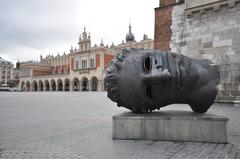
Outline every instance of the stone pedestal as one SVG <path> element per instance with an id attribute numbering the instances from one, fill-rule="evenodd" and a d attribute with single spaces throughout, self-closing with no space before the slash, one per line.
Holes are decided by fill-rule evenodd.
<path id="1" fill-rule="evenodd" d="M 142 114 L 124 113 L 119 115 L 113 116 L 113 139 L 139 140 L 156 140 L 179 141 L 202 142 L 227 143 L 228 118 L 222 117 L 207 113 L 208 114 L 197 114 L 192 112 L 178 111 L 163 111 L 161 112 L 155 112 L 148 114 Z"/>

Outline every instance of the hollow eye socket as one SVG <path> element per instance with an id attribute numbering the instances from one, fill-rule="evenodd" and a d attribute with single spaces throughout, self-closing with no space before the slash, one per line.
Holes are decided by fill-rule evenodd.
<path id="1" fill-rule="evenodd" d="M 149 73 L 151 71 L 151 67 L 152 63 L 151 58 L 149 56 L 145 58 L 144 61 L 144 65 L 143 63 L 144 67 L 144 70 Z"/>
<path id="2" fill-rule="evenodd" d="M 147 85 L 146 90 L 146 96 L 148 100 L 152 100 L 152 89 L 151 85 Z"/>

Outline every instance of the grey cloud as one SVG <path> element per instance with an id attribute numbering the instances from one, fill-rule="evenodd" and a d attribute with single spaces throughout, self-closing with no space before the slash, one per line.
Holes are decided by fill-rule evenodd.
<path id="1" fill-rule="evenodd" d="M 124 0 L 120 1 L 108 0 L 104 0 L 100 1 L 96 0 L 0 0 L 0 56 L 4 55 L 13 59 L 16 57 L 27 58 L 38 57 L 42 53 L 51 52 L 51 53 L 67 51 L 71 45 L 77 46 L 78 35 L 82 32 L 84 24 L 86 26 L 88 31 L 90 31 L 92 36 L 92 44 L 99 43 L 103 37 L 104 43 L 111 44 L 112 41 L 116 44 L 121 43 L 125 36 L 128 30 L 128 19 L 132 18 L 133 31 L 137 40 L 140 40 L 139 35 L 142 39 L 142 35 L 145 30 L 148 33 L 153 30 L 153 8 L 157 6 L 159 2 L 156 0 L 156 4 L 147 0 L 137 1 L 139 0 Z"/>
<path id="2" fill-rule="evenodd" d="M 1 0 L 0 5 L 0 9 L 2 14 L 0 16 L 0 51 L 4 50 L 10 47 L 17 47 L 23 45 L 27 45 L 31 47 L 39 49 L 45 47 L 47 47 L 54 43 L 68 41 L 73 37 L 74 33 L 78 31 L 78 27 L 73 20 L 68 18 L 75 15 L 74 9 L 78 6 L 74 6 L 75 2 L 74 0 L 69 1 L 69 0 L 60 1 L 58 0 L 20 0 Z M 68 10 L 70 6 L 72 9 Z"/>

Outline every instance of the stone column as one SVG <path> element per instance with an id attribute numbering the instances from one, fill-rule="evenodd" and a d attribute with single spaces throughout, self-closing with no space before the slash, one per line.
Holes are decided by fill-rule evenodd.
<path id="1" fill-rule="evenodd" d="M 71 81 L 69 83 L 69 91 L 73 92 L 71 91 L 73 91 L 74 83 L 75 82 Z"/>
<path id="2" fill-rule="evenodd" d="M 81 91 L 81 82 L 79 80 L 79 83 L 77 85 L 77 90 L 80 91 Z"/>
<path id="3" fill-rule="evenodd" d="M 33 83 L 30 83 L 30 92 L 34 91 L 33 90 Z"/>
<path id="4" fill-rule="evenodd" d="M 52 85 L 53 84 L 49 84 L 49 91 L 52 91 L 53 90 Z"/>
<path id="5" fill-rule="evenodd" d="M 32 92 L 33 88 L 32 90 L 32 87 L 30 82 L 29 91 L 30 92 Z"/>
<path id="6" fill-rule="evenodd" d="M 56 91 L 58 91 L 59 87 L 59 86 L 56 82 Z"/>
<path id="7" fill-rule="evenodd" d="M 101 80 L 98 80 L 97 85 L 97 91 L 102 91 L 102 87 L 101 89 L 102 85 Z"/>
<path id="8" fill-rule="evenodd" d="M 79 91 L 82 91 L 82 81 L 79 81 Z"/>
<path id="9" fill-rule="evenodd" d="M 41 91 L 41 86 L 39 85 L 38 84 L 37 91 Z"/>
<path id="10" fill-rule="evenodd" d="M 63 83 L 62 86 L 62 91 L 65 91 L 65 83 Z"/>
<path id="11" fill-rule="evenodd" d="M 92 91 L 92 81 L 89 80 L 88 83 L 88 90 L 91 91 Z"/>
<path id="12" fill-rule="evenodd" d="M 46 91 L 46 85 L 43 86 L 43 91 Z"/>
<path id="13" fill-rule="evenodd" d="M 104 91 L 104 80 L 99 80 L 99 91 Z"/>

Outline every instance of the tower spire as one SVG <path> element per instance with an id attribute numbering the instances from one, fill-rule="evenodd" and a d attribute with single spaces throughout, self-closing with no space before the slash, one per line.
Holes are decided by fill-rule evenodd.
<path id="1" fill-rule="evenodd" d="M 127 35 L 126 36 L 126 42 L 133 41 L 134 43 L 135 39 L 133 32 L 132 34 L 132 29 L 131 22 L 129 19 L 129 31 Z"/>
<path id="2" fill-rule="evenodd" d="M 84 30 L 82 34 L 83 41 L 84 40 L 88 39 L 87 38 L 87 35 L 86 28 L 84 25 Z"/>
<path id="3" fill-rule="evenodd" d="M 129 33 L 131 33 L 131 18 L 129 18 Z"/>
<path id="4" fill-rule="evenodd" d="M 104 47 L 103 39 L 101 39 L 101 42 L 100 47 Z"/>
<path id="5" fill-rule="evenodd" d="M 129 25 L 129 33 L 131 33 L 131 22 Z"/>

